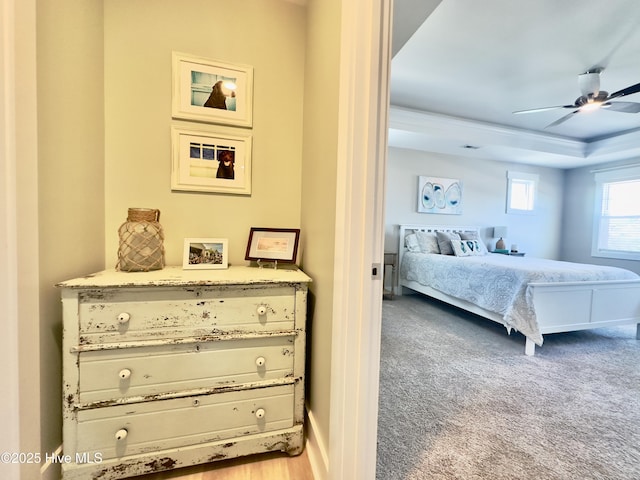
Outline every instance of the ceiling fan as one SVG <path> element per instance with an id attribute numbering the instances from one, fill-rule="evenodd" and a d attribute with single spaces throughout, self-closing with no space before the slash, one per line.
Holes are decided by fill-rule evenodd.
<path id="1" fill-rule="evenodd" d="M 575 100 L 574 104 L 553 106 L 522 110 L 513 112 L 514 114 L 533 113 L 556 109 L 572 109 L 575 110 L 548 125 L 545 128 L 556 126 L 571 118 L 574 114 L 597 110 L 602 108 L 608 110 L 626 113 L 636 113 L 640 112 L 640 103 L 630 102 L 612 102 L 611 100 L 640 92 L 640 83 L 628 87 L 610 94 L 608 92 L 600 90 L 600 74 L 604 68 L 597 67 L 579 75 L 578 81 L 582 95 Z"/>

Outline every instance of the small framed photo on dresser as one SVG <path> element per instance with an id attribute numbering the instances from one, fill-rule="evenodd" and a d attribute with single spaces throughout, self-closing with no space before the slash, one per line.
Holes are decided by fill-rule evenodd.
<path id="1" fill-rule="evenodd" d="M 212 238 L 186 238 L 184 242 L 183 265 L 183 269 L 228 269 L 228 239 Z"/>
<path id="2" fill-rule="evenodd" d="M 275 261 L 283 263 L 295 263 L 296 259 L 300 232 L 300 229 L 266 228 L 251 227 L 245 259 L 256 261 Z"/>

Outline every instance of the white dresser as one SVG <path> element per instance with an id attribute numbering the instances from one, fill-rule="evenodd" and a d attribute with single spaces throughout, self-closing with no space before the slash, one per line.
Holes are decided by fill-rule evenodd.
<path id="1" fill-rule="evenodd" d="M 152 272 L 129 273 L 110 270 L 60 283 L 63 307 L 63 479 L 116 479 L 261 452 L 284 451 L 294 456 L 303 450 L 305 339 L 306 298 L 310 278 L 299 270 L 235 267 L 224 270 L 184 270 L 178 266 Z"/>

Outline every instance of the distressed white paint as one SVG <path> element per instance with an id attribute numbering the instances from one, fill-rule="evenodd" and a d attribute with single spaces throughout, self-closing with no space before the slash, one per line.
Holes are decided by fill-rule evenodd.
<path id="1" fill-rule="evenodd" d="M 229 387 L 240 388 L 286 377 L 293 378 L 293 351 L 294 335 L 282 337 L 238 339 L 225 341 L 222 335 L 219 341 L 201 341 L 184 344 L 169 344 L 157 346 L 142 346 L 115 350 L 108 349 L 79 353 L 80 383 L 80 404 L 125 396 L 143 397 L 187 390 Z M 263 360 L 258 366 L 258 359 Z"/>
<path id="2" fill-rule="evenodd" d="M 118 289 L 106 288 L 83 291 L 81 295 L 80 312 L 80 345 L 115 343 L 158 337 L 170 339 L 221 334 L 282 331 L 294 328 L 294 286 L 275 287 L 253 286 L 237 286 L 200 287 L 196 289 L 188 285 L 178 289 L 159 286 L 141 297 L 137 290 L 122 291 Z M 190 317 L 185 321 L 185 315 Z"/>
<path id="3" fill-rule="evenodd" d="M 309 278 L 299 270 L 280 270 L 237 267 L 214 271 L 184 271 L 178 267 L 169 267 L 161 271 L 131 274 L 111 270 L 61 283 L 63 308 L 64 415 L 63 420 L 64 454 L 87 462 L 63 463 L 63 479 L 88 478 L 114 479 L 254 453 L 279 450 L 299 454 L 303 447 L 305 342 L 306 297 Z"/>

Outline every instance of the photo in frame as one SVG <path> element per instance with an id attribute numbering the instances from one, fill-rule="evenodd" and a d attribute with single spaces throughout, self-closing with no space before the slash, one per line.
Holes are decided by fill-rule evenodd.
<path id="1" fill-rule="evenodd" d="M 462 202 L 463 198 L 462 181 L 455 179 L 438 177 L 418 176 L 418 212 L 423 213 L 448 214 L 462 214 Z"/>
<path id="2" fill-rule="evenodd" d="M 174 118 L 235 126 L 252 127 L 253 84 L 253 68 L 249 66 L 231 64 L 189 55 L 173 52 L 172 57 L 173 79 L 172 114 Z"/>
<path id="3" fill-rule="evenodd" d="M 252 140 L 251 135 L 241 130 L 224 129 L 220 127 L 214 130 L 203 130 L 187 129 L 175 126 L 172 129 L 172 156 L 171 189 L 175 191 L 186 191 L 251 195 L 251 162 Z"/>
<path id="4" fill-rule="evenodd" d="M 184 242 L 183 265 L 183 269 L 228 269 L 228 239 L 214 238 L 186 238 Z"/>
<path id="5" fill-rule="evenodd" d="M 264 228 L 251 227 L 250 232 L 245 259 L 250 260 L 259 261 L 257 260 L 274 261 L 285 263 L 295 263 L 296 259 L 300 232 L 300 229 Z"/>

